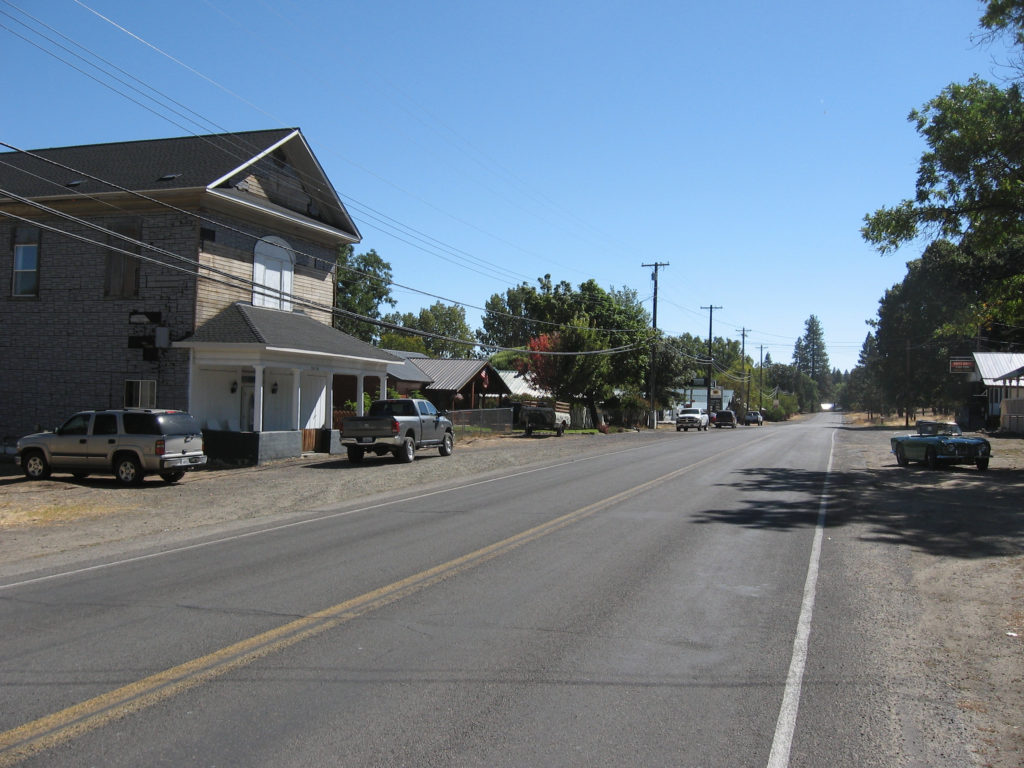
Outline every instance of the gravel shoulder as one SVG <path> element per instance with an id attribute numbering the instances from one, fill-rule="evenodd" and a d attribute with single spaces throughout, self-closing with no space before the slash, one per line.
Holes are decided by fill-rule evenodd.
<path id="1" fill-rule="evenodd" d="M 901 711 L 888 713 L 911 755 L 914 741 L 949 764 L 943 745 L 965 739 L 977 767 L 1018 768 L 1024 764 L 1024 591 L 1024 439 L 992 436 L 993 458 L 987 473 L 970 466 L 955 466 L 932 472 L 917 464 L 901 469 L 889 451 L 889 437 L 909 430 L 902 427 L 842 428 L 837 440 L 836 489 L 829 511 L 832 526 L 840 527 L 860 550 L 861 560 L 876 564 L 870 573 L 852 574 L 868 602 L 875 601 L 876 627 L 865 629 L 888 643 L 888 657 L 878 662 L 888 667 L 893 684 L 904 689 L 895 699 L 915 701 L 918 722 Z"/>
<path id="2" fill-rule="evenodd" d="M 994 456 L 988 473 L 961 466 L 933 472 L 917 467 L 899 468 L 889 452 L 889 435 L 906 430 L 890 427 L 858 427 L 851 423 L 842 428 L 836 442 L 835 499 L 830 502 L 831 525 L 846 525 L 879 563 L 898 560 L 909 572 L 906 597 L 916 608 L 910 613 L 897 606 L 879 608 L 900 678 L 923 680 L 925 695 L 948 700 L 955 707 L 978 766 L 1017 768 L 1024 764 L 1024 517 L 1024 439 L 993 437 Z M 559 460 L 574 461 L 599 452 L 630 448 L 651 435 L 630 432 L 606 435 L 518 436 L 460 441 L 452 457 L 443 459 L 434 451 L 420 453 L 411 465 L 372 457 L 356 466 L 339 457 L 316 455 L 249 468 L 207 469 L 189 474 L 174 486 L 149 477 L 142 488 L 122 488 L 110 477 L 77 481 L 63 475 L 41 482 L 26 482 L 11 463 L 0 463 L 0 578 L 10 582 L 25 574 L 120 557 L 277 521 L 293 520 L 312 511 L 356 500 L 362 503 L 398 493 L 423 492 L 455 479 L 480 480 L 487 475 Z M 918 724 L 925 732 L 943 727 L 936 723 Z"/>

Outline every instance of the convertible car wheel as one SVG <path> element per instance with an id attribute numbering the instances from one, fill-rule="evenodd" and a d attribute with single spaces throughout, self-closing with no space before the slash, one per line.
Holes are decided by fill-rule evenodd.
<path id="1" fill-rule="evenodd" d="M 906 457 L 905 452 L 902 446 L 897 446 L 896 451 L 896 459 L 898 466 L 904 467 L 908 466 L 909 462 Z"/>
<path id="2" fill-rule="evenodd" d="M 979 471 L 987 471 L 989 464 L 989 460 L 988 456 L 983 458 L 976 458 L 976 466 Z"/>
<path id="3" fill-rule="evenodd" d="M 929 447 L 926 451 L 925 462 L 929 470 L 933 470 L 937 469 L 939 465 L 936 452 L 934 448 Z"/>

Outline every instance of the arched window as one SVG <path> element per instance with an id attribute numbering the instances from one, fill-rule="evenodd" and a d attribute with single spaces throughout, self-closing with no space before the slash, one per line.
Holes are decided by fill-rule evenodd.
<path id="1" fill-rule="evenodd" d="M 254 258 L 253 281 L 254 285 L 252 302 L 254 306 L 261 306 L 291 311 L 292 307 L 290 297 L 293 285 L 293 252 L 287 242 L 277 236 L 267 236 L 258 241 L 254 250 Z"/>

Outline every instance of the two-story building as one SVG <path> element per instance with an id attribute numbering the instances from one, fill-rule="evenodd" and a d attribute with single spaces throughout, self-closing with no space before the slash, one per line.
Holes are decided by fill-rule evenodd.
<path id="1" fill-rule="evenodd" d="M 335 400 L 362 400 L 362 392 L 383 392 L 388 364 L 397 358 L 331 327 L 338 246 L 359 242 L 361 235 L 299 129 L 270 130 L 0 153 L 0 272 L 9 275 L 9 287 L 0 298 L 0 435 L 7 439 L 59 424 L 69 413 L 86 408 L 157 407 L 190 410 L 203 425 L 211 457 L 243 462 L 261 462 L 329 446 Z"/>

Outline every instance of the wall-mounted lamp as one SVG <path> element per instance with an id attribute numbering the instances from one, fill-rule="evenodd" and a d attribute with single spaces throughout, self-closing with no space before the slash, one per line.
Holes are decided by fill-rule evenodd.
<path id="1" fill-rule="evenodd" d="M 238 386 L 238 382 L 236 381 L 232 381 L 230 388 L 230 393 L 233 394 L 237 392 Z"/>
<path id="2" fill-rule="evenodd" d="M 273 394 L 277 394 L 278 390 L 278 384 L 276 380 L 272 385 L 271 389 L 271 393 Z"/>

